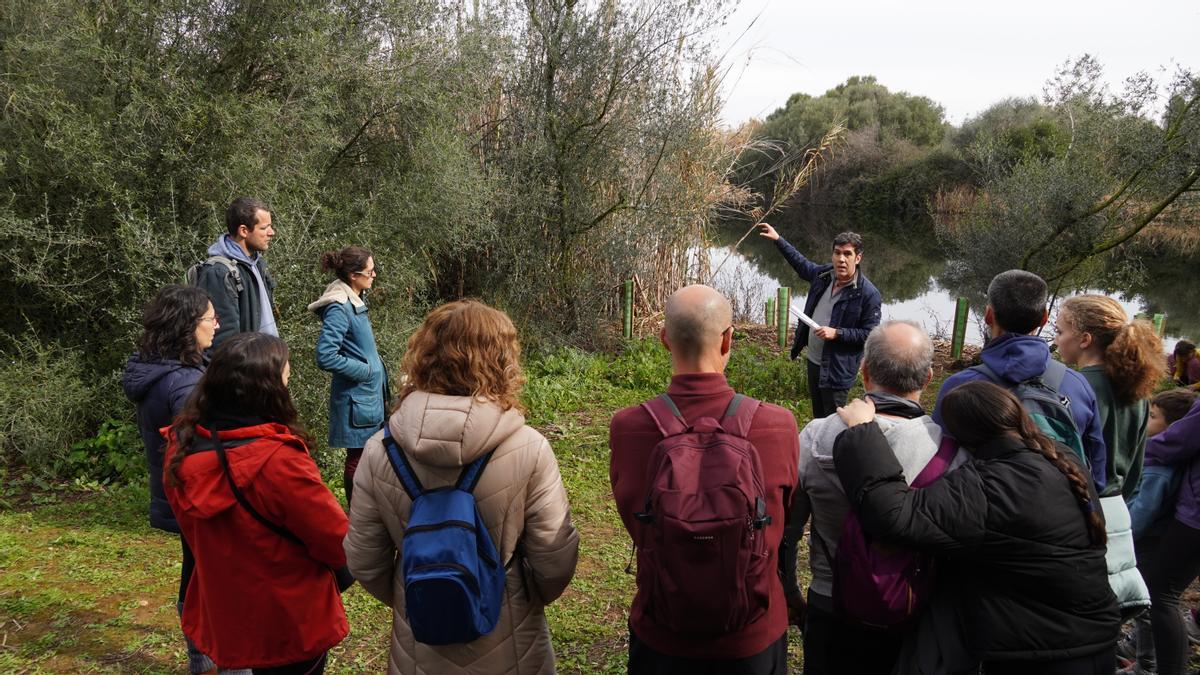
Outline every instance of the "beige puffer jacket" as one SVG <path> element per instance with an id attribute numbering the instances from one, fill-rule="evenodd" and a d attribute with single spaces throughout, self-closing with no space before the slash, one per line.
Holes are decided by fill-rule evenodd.
<path id="1" fill-rule="evenodd" d="M 391 434 L 409 458 L 424 488 L 453 484 L 463 467 L 492 448 L 496 448 L 474 492 L 481 514 L 503 561 L 509 561 L 504 603 L 495 631 L 469 644 L 433 646 L 415 642 L 406 620 L 403 579 L 397 556 L 412 503 L 389 464 L 379 432 L 368 441 L 355 476 L 349 531 L 344 544 L 349 566 L 363 588 L 394 609 L 389 671 L 391 675 L 436 675 L 510 673 L 554 673 L 554 657 L 543 607 L 563 592 L 574 574 L 578 552 L 578 534 L 572 523 L 567 498 L 553 451 L 543 436 L 524 424 L 524 417 L 515 410 L 503 411 L 491 401 L 416 392 L 409 394 L 388 421 Z"/>

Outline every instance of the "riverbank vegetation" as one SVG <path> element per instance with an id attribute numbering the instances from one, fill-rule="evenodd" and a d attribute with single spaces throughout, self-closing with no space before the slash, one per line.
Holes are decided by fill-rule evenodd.
<path id="1" fill-rule="evenodd" d="M 846 143 L 798 199 L 812 204 L 841 206 L 865 214 L 931 214 L 939 241 L 954 264 L 943 281 L 976 298 L 996 272 L 1018 267 L 1039 273 L 1062 289 L 1092 282 L 1114 258 L 1110 254 L 1156 223 L 1152 236 L 1138 241 L 1145 246 L 1195 247 L 1194 227 L 1200 208 L 1200 77 L 1180 67 L 1163 81 L 1141 72 L 1128 78 L 1119 92 L 1108 87 L 1102 65 L 1090 56 L 1067 61 L 1049 80 L 1042 99 L 1004 99 L 956 128 L 945 121 L 941 106 L 924 97 L 891 91 L 871 77 L 855 77 L 817 97 L 797 93 L 751 132 L 758 137 L 776 139 L 782 154 L 811 144 L 815 130 L 841 120 L 850 128 Z M 739 169 L 748 180 L 763 180 L 772 174 L 778 156 L 755 149 L 742 154 Z"/>

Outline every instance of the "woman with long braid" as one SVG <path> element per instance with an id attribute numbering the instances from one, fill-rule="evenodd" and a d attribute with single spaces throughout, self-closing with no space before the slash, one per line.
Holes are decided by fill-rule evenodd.
<path id="1" fill-rule="evenodd" d="M 975 458 L 924 489 L 911 489 L 874 418 L 874 405 L 861 399 L 838 411 L 849 428 L 840 436 L 834 450 L 835 467 L 847 495 L 858 510 L 865 533 L 876 541 L 938 554 L 938 581 L 955 601 L 966 649 L 991 674 L 1111 675 L 1115 669 L 1115 643 L 1121 621 L 1117 604 L 1107 581 L 1105 523 L 1090 476 L 1071 451 L 1042 435 L 1014 395 L 992 383 L 976 381 L 961 385 L 942 400 L 944 426 Z"/>

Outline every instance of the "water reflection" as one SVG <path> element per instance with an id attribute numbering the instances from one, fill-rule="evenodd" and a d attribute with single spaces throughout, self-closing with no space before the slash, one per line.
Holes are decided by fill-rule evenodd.
<path id="1" fill-rule="evenodd" d="M 949 337 L 957 296 L 972 299 L 967 341 L 982 344 L 986 328 L 982 321 L 982 289 L 955 288 L 947 282 L 947 262 L 928 221 L 871 222 L 851 219 L 844 211 L 797 209 L 787 211 L 772 224 L 790 243 L 817 262 L 828 262 L 832 238 L 838 233 L 850 229 L 864 235 L 863 271 L 882 293 L 884 319 L 906 319 L 920 322 L 931 334 Z M 1114 261 L 1095 289 L 1071 289 L 1070 294 L 1088 292 L 1105 294 L 1119 301 L 1129 315 L 1162 313 L 1166 315 L 1164 348 L 1169 350 L 1182 337 L 1200 337 L 1200 305 L 1195 301 L 1197 261 L 1188 256 L 1130 249 L 1122 259 Z M 793 312 L 802 311 L 808 284 L 798 278 L 771 242 L 755 234 L 747 238 L 715 277 L 713 284 L 734 298 L 735 309 L 746 318 L 762 321 L 764 303 L 782 284 L 793 288 Z M 732 225 L 715 228 L 715 245 L 708 251 L 714 270 L 725 258 L 749 225 Z"/>

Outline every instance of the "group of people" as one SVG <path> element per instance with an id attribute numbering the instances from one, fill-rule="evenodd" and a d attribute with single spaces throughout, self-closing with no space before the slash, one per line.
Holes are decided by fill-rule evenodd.
<path id="1" fill-rule="evenodd" d="M 814 419 L 800 431 L 790 410 L 735 393 L 723 375 L 734 347 L 731 304 L 709 286 L 685 286 L 668 299 L 661 336 L 674 373 L 663 396 L 615 413 L 610 426 L 610 480 L 617 511 L 636 549 L 636 589 L 629 615 L 630 673 L 785 673 L 789 623 L 803 629 L 805 673 L 1113 673 L 1122 621 L 1151 608 L 1136 630 L 1136 672 L 1182 673 L 1187 660 L 1179 597 L 1200 570 L 1200 409 L 1190 389 L 1153 394 L 1167 369 L 1154 331 L 1103 296 L 1071 297 L 1057 312 L 1055 343 L 1065 368 L 1037 334 L 1048 320 L 1046 284 L 1028 271 L 1006 271 L 991 282 L 985 319 L 992 332 L 980 365 L 947 378 L 930 413 L 920 398 L 932 378 L 933 345 L 919 324 L 881 320 L 881 295 L 862 272 L 862 237 L 848 232 L 835 238 L 831 263 L 815 263 L 766 225 L 761 229 L 811 288 L 804 310 L 819 328 L 799 323 L 792 358 L 805 352 Z M 149 304 L 123 383 L 137 409 L 151 480 L 150 525 L 181 535 L 182 565 L 178 604 L 191 672 L 317 673 L 349 629 L 340 595 L 353 582 L 393 609 L 389 673 L 554 672 L 554 658 L 544 608 L 565 591 L 575 572 L 579 541 L 554 453 L 544 436 L 524 423 L 520 337 L 509 316 L 476 300 L 458 300 L 433 309 L 408 340 L 395 398 L 366 313 L 377 267 L 370 251 L 354 246 L 322 254 L 320 266 L 335 277 L 309 309 L 322 321 L 314 359 L 332 375 L 328 445 L 347 449 L 344 473 L 348 515 L 324 483 L 309 450 L 313 443 L 288 394 L 290 348 L 277 334 L 273 279 L 263 257 L 275 232 L 266 205 L 244 197 L 230 205 L 224 234 L 182 285 L 165 286 Z M 798 585 L 797 551 L 807 524 L 811 581 L 805 594 Z M 866 397 L 846 400 L 860 372 Z"/>
<path id="2" fill-rule="evenodd" d="M 122 380 L 128 397 L 135 403 L 150 474 L 150 525 L 180 535 L 182 562 L 177 606 L 187 646 L 190 673 L 323 673 L 328 651 L 350 631 L 340 595 L 354 581 L 394 610 L 390 672 L 543 672 L 554 667 L 543 607 L 561 594 L 574 574 L 579 544 L 554 454 L 543 436 L 525 424 L 519 397 L 523 381 L 517 331 L 505 313 L 471 300 L 448 303 L 432 311 L 412 336 L 401 364 L 403 386 L 389 417 L 389 376 L 375 344 L 365 296 L 376 278 L 375 260 L 368 250 L 353 246 L 322 254 L 319 263 L 335 277 L 309 309 L 322 321 L 314 355 L 318 366 L 331 374 L 328 445 L 347 449 L 344 476 L 349 516 L 326 485 L 310 452 L 312 441 L 289 393 L 290 349 L 278 335 L 273 280 L 263 255 L 275 234 L 268 206 L 245 197 L 232 202 L 226 214 L 227 231 L 187 275 L 189 284 L 164 286 L 144 310 L 142 334 Z M 380 433 L 385 425 L 420 482 L 432 492 L 453 485 L 462 468 L 486 454 L 490 460 L 471 488 L 504 568 L 504 610 L 489 633 L 470 643 L 436 647 L 415 642 L 406 612 L 406 584 L 399 560 L 414 499 L 391 466 Z"/>

